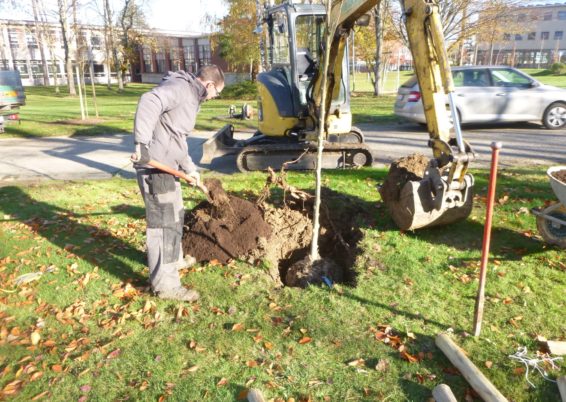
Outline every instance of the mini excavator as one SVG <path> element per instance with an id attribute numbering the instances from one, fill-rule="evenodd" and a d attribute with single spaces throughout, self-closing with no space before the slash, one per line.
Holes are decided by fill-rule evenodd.
<path id="1" fill-rule="evenodd" d="M 229 154 L 236 154 L 237 168 L 242 172 L 280 168 L 284 163 L 288 169 L 310 170 L 315 168 L 319 117 L 323 108 L 326 112 L 323 168 L 343 168 L 372 165 L 373 159 L 362 132 L 352 125 L 349 88 L 349 67 L 347 53 L 347 39 L 354 26 L 369 24 L 369 12 L 380 0 L 331 0 L 330 18 L 327 25 L 327 12 L 324 5 L 285 0 L 280 5 L 265 7 L 261 21 L 261 28 L 267 27 L 267 57 L 269 69 L 257 76 L 258 94 L 258 131 L 246 140 L 235 140 L 233 125 L 226 125 L 204 144 L 201 163 L 210 163 L 214 158 Z M 474 178 L 467 173 L 469 162 L 475 157 L 471 147 L 463 138 L 454 97 L 454 87 L 436 0 L 403 0 L 403 5 L 408 37 L 425 112 L 433 157 L 422 180 L 403 182 L 398 201 L 388 206 L 397 225 L 405 231 L 453 222 L 467 217 L 471 213 Z M 322 103 L 323 52 L 329 52 L 326 105 Z M 324 49 L 326 29 L 332 37 L 330 48 Z"/>

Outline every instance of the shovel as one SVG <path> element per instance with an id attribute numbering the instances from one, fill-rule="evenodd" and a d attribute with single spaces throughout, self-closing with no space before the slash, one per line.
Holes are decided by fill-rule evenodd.
<path id="1" fill-rule="evenodd" d="M 186 180 L 188 183 L 197 187 L 204 193 L 208 201 L 212 204 L 212 199 L 209 191 L 205 185 L 201 183 L 196 183 L 196 180 L 192 177 L 189 176 L 184 173 L 154 160 L 150 160 L 147 164 L 148 165 L 182 179 Z"/>

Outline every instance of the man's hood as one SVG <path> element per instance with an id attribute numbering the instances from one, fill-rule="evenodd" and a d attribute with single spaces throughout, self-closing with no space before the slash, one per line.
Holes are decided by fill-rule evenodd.
<path id="1" fill-rule="evenodd" d="M 187 82 L 192 86 L 196 87 L 199 97 L 199 101 L 202 102 L 206 99 L 207 91 L 205 87 L 202 83 L 194 74 L 180 70 L 176 72 L 170 72 L 161 79 L 165 81 L 177 79 L 183 80 Z"/>

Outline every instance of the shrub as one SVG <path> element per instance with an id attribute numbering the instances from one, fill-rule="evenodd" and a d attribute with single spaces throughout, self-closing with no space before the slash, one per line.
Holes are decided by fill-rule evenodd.
<path id="1" fill-rule="evenodd" d="M 566 64 L 562 63 L 555 63 L 550 67 L 550 71 L 555 75 L 559 75 L 566 74 Z"/>
<path id="2" fill-rule="evenodd" d="M 224 99 L 253 100 L 257 98 L 257 87 L 255 82 L 247 81 L 243 81 L 235 84 L 229 85 L 225 87 L 221 94 L 221 98 Z"/>

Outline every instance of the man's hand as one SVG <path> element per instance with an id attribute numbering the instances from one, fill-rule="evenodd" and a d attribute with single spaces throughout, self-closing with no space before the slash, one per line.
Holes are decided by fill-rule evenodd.
<path id="1" fill-rule="evenodd" d="M 135 146 L 135 152 L 131 155 L 130 160 L 136 164 L 143 165 L 147 164 L 150 160 L 149 152 L 148 147 L 146 144 L 136 143 Z"/>
<path id="2" fill-rule="evenodd" d="M 187 174 L 186 177 L 187 182 L 191 185 L 195 186 L 199 186 L 201 183 L 200 178 L 200 174 L 196 171 Z"/>

